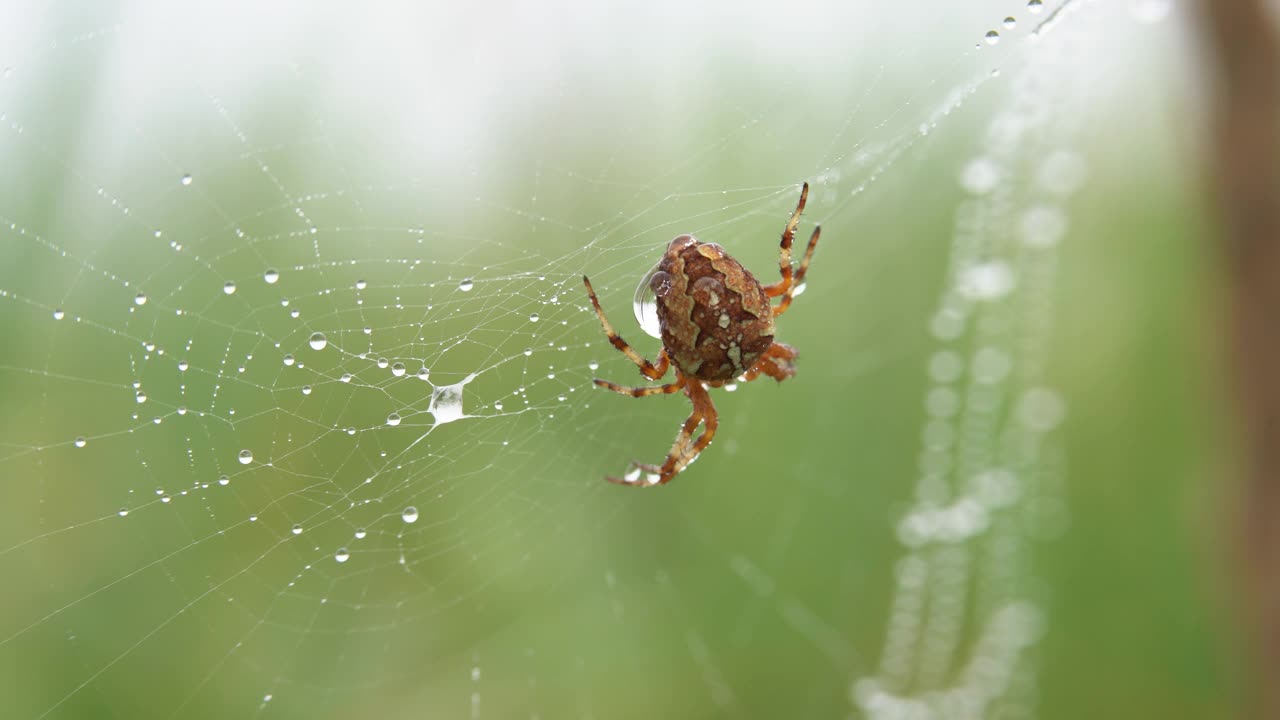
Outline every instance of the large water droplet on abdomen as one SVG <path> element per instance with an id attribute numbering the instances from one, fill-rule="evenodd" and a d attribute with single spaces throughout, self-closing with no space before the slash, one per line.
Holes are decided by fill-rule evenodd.
<path id="1" fill-rule="evenodd" d="M 653 280 L 660 272 L 656 263 L 643 277 L 636 289 L 633 301 L 633 312 L 638 323 L 645 333 L 655 338 L 661 338 L 661 329 L 657 312 L 657 295 L 653 288 Z M 665 271 L 660 274 L 666 276 Z M 659 279 L 660 285 L 663 279 Z"/>

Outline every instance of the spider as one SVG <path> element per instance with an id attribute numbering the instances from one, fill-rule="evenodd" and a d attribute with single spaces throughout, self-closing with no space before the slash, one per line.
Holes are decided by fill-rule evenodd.
<path id="1" fill-rule="evenodd" d="M 633 471 L 623 478 L 607 477 L 608 481 L 625 486 L 648 486 L 665 484 L 687 467 L 711 442 L 718 426 L 718 415 L 707 389 L 722 386 L 736 378 L 745 383 L 765 374 L 779 382 L 795 375 L 796 348 L 774 341 L 775 319 L 786 311 L 805 276 L 820 235 L 820 226 L 815 226 L 800 265 L 793 273 L 791 253 L 793 238 L 809 192 L 807 181 L 781 236 L 779 266 L 782 280 L 763 287 L 754 276 L 718 244 L 703 243 L 687 233 L 672 239 L 648 283 L 655 296 L 662 346 L 656 364 L 645 359 L 617 334 L 606 317 L 588 277 L 582 277 L 592 305 L 611 344 L 637 365 L 643 376 L 657 382 L 674 365 L 675 381 L 664 385 L 628 388 L 603 379 L 594 379 L 596 385 L 634 398 L 683 392 L 692 403 L 692 412 L 681 428 L 668 456 L 660 466 L 632 461 Z M 692 439 L 700 424 L 705 426 L 701 435 Z M 775 307 L 770 301 L 782 297 Z M 639 471 L 650 474 L 645 480 Z"/>

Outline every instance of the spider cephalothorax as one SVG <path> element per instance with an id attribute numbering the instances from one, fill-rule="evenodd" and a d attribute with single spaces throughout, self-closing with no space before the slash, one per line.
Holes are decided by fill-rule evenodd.
<path id="1" fill-rule="evenodd" d="M 605 316 L 588 278 L 583 277 L 591 302 L 611 343 L 639 367 L 642 374 L 653 381 L 662 378 L 672 364 L 675 368 L 676 381 L 665 385 L 633 388 L 598 379 L 594 384 L 633 397 L 684 392 L 693 404 L 693 412 L 685 422 L 667 458 L 661 465 L 632 462 L 637 472 L 624 478 L 606 478 L 613 483 L 636 486 L 664 484 L 680 472 L 710 444 L 718 425 L 718 416 L 707 390 L 736 379 L 747 382 L 763 374 L 781 381 L 795 374 L 796 349 L 774 341 L 774 318 L 786 311 L 806 273 L 820 234 L 820 226 L 814 229 L 800 265 L 792 274 L 791 251 L 794 234 L 807 198 L 808 186 L 805 182 L 796 207 L 786 225 L 780 242 L 780 281 L 763 287 L 743 266 L 715 243 L 702 243 L 689 234 L 673 239 L 649 280 L 649 289 L 653 290 L 663 347 L 655 364 L 642 357 L 615 332 Z M 704 432 L 695 440 L 692 433 L 704 423 Z M 774 297 L 782 297 L 777 306 L 770 304 Z M 649 472 L 650 478 L 642 478 L 639 471 Z"/>

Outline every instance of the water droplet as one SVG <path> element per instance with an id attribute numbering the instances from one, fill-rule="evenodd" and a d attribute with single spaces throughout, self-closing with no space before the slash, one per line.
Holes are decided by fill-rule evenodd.
<path id="1" fill-rule="evenodd" d="M 388 368 L 390 363 L 388 359 L 384 358 L 379 358 L 376 363 L 380 369 L 384 369 Z"/>
<path id="2" fill-rule="evenodd" d="M 393 412 L 388 415 L 386 419 L 386 424 L 390 426 L 398 426 L 401 422 L 401 418 L 399 414 Z"/>
<path id="3" fill-rule="evenodd" d="M 140 292 L 135 295 L 134 301 L 136 306 L 142 306 L 147 303 L 148 299 L 145 293 Z"/>
<path id="4" fill-rule="evenodd" d="M 349 373 L 344 373 L 340 378 L 340 382 L 348 383 L 352 380 L 353 376 Z"/>
<path id="5" fill-rule="evenodd" d="M 82 448 L 87 445 L 87 441 L 85 437 L 81 436 L 75 438 L 74 442 L 74 446 L 78 448 Z"/>
<path id="6" fill-rule="evenodd" d="M 302 394 L 306 395 L 310 395 L 312 392 L 312 387 L 309 385 L 304 385 L 301 389 Z"/>
<path id="7" fill-rule="evenodd" d="M 163 504 L 167 504 L 171 503 L 172 498 L 168 495 L 166 494 L 167 495 L 163 495 L 160 499 Z"/>
<path id="8" fill-rule="evenodd" d="M 952 416 L 959 410 L 960 402 L 958 394 L 950 388 L 944 387 L 936 387 L 927 394 L 925 406 L 931 416 L 943 418 Z"/>
<path id="9" fill-rule="evenodd" d="M 397 362 L 391 365 L 391 369 L 393 376 L 398 377 L 404 376 L 406 373 L 406 369 L 405 365 L 401 362 Z"/>
<path id="10" fill-rule="evenodd" d="M 314 350 L 323 350 L 327 345 L 327 338 L 322 332 L 315 332 L 310 336 L 309 343 L 310 347 Z"/>
<path id="11" fill-rule="evenodd" d="M 139 404 L 145 403 L 147 400 L 147 395 L 141 391 L 136 392 L 135 400 Z"/>
<path id="12" fill-rule="evenodd" d="M 599 369 L 599 363 L 595 361 L 588 362 L 588 370 L 595 371 Z"/>
<path id="13" fill-rule="evenodd" d="M 356 290 L 364 290 L 367 286 L 367 282 L 362 279 L 356 281 L 355 286 Z"/>
<path id="14" fill-rule="evenodd" d="M 117 511 L 118 516 L 125 517 L 129 514 L 129 509 L 122 507 Z"/>
<path id="15" fill-rule="evenodd" d="M 469 278 L 462 280 L 459 284 L 459 290 L 463 292 L 468 292 L 472 290 L 474 286 L 474 281 Z"/>
<path id="16" fill-rule="evenodd" d="M 979 157 L 970 161 L 961 172 L 960 181 L 961 186 L 970 193 L 977 195 L 983 195 L 992 191 L 1001 180 L 1001 171 L 999 166 L 989 158 Z"/>
<path id="17" fill-rule="evenodd" d="M 402 520 L 406 523 L 415 523 L 419 517 L 419 513 L 417 508 L 413 506 L 407 506 L 402 512 Z"/>
<path id="18" fill-rule="evenodd" d="M 303 526 L 300 524 L 294 524 L 291 529 L 292 534 L 297 535 L 302 534 L 303 530 Z"/>
<path id="19" fill-rule="evenodd" d="M 285 366 L 293 366 L 296 361 L 292 354 L 287 354 L 283 356 L 282 361 Z"/>
<path id="20" fill-rule="evenodd" d="M 1064 213 L 1057 207 L 1046 205 L 1039 205 L 1027 209 L 1021 216 L 1019 227 L 1023 243 L 1028 246 L 1041 248 L 1055 246 L 1066 233 L 1068 222 Z"/>
<path id="21" fill-rule="evenodd" d="M 1088 170 L 1087 164 L 1083 157 L 1077 153 L 1069 150 L 1057 150 L 1046 157 L 1039 169 L 1037 179 L 1041 186 L 1053 193 L 1062 196 L 1070 195 L 1080 188 L 1087 178 Z"/>
<path id="22" fill-rule="evenodd" d="M 273 268 L 265 271 L 263 276 L 264 280 L 267 284 L 275 284 L 279 281 L 280 274 L 278 270 Z"/>
<path id="23" fill-rule="evenodd" d="M 367 335 L 371 335 L 373 330 L 374 329 L 370 326 L 364 326 L 362 329 L 363 334 Z"/>
<path id="24" fill-rule="evenodd" d="M 189 363 L 185 360 L 180 360 L 177 365 L 177 369 L 181 372 L 186 372 L 189 368 Z"/>
<path id="25" fill-rule="evenodd" d="M 454 421 L 466 417 L 464 412 L 463 403 L 464 386 L 476 376 L 471 375 L 459 383 L 451 385 L 434 387 L 428 412 L 432 414 L 437 425 Z"/>
<path id="26" fill-rule="evenodd" d="M 339 563 L 345 563 L 350 557 L 350 553 L 348 549 L 344 547 L 345 548 L 340 548 L 335 552 L 334 557 L 335 561 Z"/>
<path id="27" fill-rule="evenodd" d="M 725 392 L 734 392 L 738 389 L 738 385 L 735 383 L 727 383 L 722 386 Z"/>
<path id="28" fill-rule="evenodd" d="M 964 296 L 973 300 L 994 300 L 1006 296 L 1015 286 L 1015 276 L 1009 265 L 1002 260 L 992 260 L 974 265 L 962 271 L 957 284 L 958 291 Z"/>
<path id="29" fill-rule="evenodd" d="M 229 477 L 227 475 L 223 475 L 218 478 L 218 484 L 222 486 L 228 485 L 230 481 Z"/>
<path id="30" fill-rule="evenodd" d="M 55 309 L 53 312 L 53 318 L 56 320 L 62 320 L 65 315 L 63 309 Z"/>
<path id="31" fill-rule="evenodd" d="M 1061 396 L 1053 390 L 1045 388 L 1033 388 L 1024 393 L 1018 406 L 1018 416 L 1025 426 L 1039 432 L 1047 432 L 1058 426 L 1064 418 L 1066 413 L 1066 405 Z"/>
<path id="32" fill-rule="evenodd" d="M 1000 39 L 999 33 L 995 30 L 991 30 L 986 33 L 985 38 L 985 42 L 989 45 L 994 45 L 998 43 Z"/>
<path id="33" fill-rule="evenodd" d="M 430 375 L 429 370 L 426 366 L 422 366 L 419 370 L 416 375 L 419 380 L 428 381 Z"/>
<path id="34" fill-rule="evenodd" d="M 1009 30 L 1013 30 L 1016 28 L 1017 24 L 1016 18 L 1008 15 L 1002 22 L 1003 27 Z"/>
<path id="35" fill-rule="evenodd" d="M 248 449 L 244 449 L 239 452 L 238 457 L 239 462 L 244 465 L 250 464 L 254 458 L 252 451 Z"/>
<path id="36" fill-rule="evenodd" d="M 994 384 L 1003 380 L 1008 374 L 1012 367 L 1012 361 L 1006 352 L 998 348 L 992 347 L 985 347 L 980 349 L 975 353 L 972 363 L 971 371 L 977 382 L 987 384 Z"/>
<path id="37" fill-rule="evenodd" d="M 530 314 L 529 318 L 530 322 L 538 322 L 540 319 L 540 315 L 536 312 Z"/>
<path id="38" fill-rule="evenodd" d="M 929 362 L 929 376 L 938 383 L 946 383 L 955 381 L 961 376 L 964 366 L 964 361 L 958 353 L 948 350 L 944 350 L 934 353 Z"/>
<path id="39" fill-rule="evenodd" d="M 952 340 L 958 337 L 966 328 L 966 316 L 953 307 L 944 307 L 931 319 L 930 328 L 933 335 L 940 340 Z"/>
<path id="40" fill-rule="evenodd" d="M 633 299 L 633 313 L 638 323 L 644 332 L 652 337 L 661 338 L 661 329 L 657 313 L 657 295 L 653 287 L 654 278 L 660 272 L 656 263 L 642 278 L 637 287 Z M 659 290 L 665 282 L 659 277 Z M 668 277 L 666 273 L 662 273 L 663 277 Z"/>
<path id="41" fill-rule="evenodd" d="M 227 281 L 223 286 L 223 290 L 224 294 L 229 295 L 233 295 L 236 291 L 236 286 L 235 282 L 231 281 Z"/>
<path id="42" fill-rule="evenodd" d="M 1043 0 L 1028 0 L 1027 5 L 1028 11 L 1034 14 L 1039 13 L 1043 8 Z"/>
<path id="43" fill-rule="evenodd" d="M 182 186 L 189 186 L 193 183 L 193 178 L 191 174 L 187 174 L 182 176 L 181 181 Z"/>

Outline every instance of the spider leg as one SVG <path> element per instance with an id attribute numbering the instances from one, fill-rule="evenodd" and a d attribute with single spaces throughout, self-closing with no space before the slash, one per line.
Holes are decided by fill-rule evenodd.
<path id="1" fill-rule="evenodd" d="M 684 423 L 678 435 L 670 453 L 662 466 L 634 461 L 630 462 L 630 467 L 649 474 L 656 474 L 660 477 L 656 483 L 652 483 L 641 474 L 633 479 L 608 476 L 605 480 L 616 484 L 635 487 L 643 487 L 668 482 L 675 472 L 668 473 L 668 466 L 674 467 L 676 459 L 687 451 L 693 432 L 702 422 L 702 417 L 696 408 Z"/>
<path id="2" fill-rule="evenodd" d="M 625 395 L 637 398 L 661 394 L 670 394 L 680 391 L 684 386 L 683 380 L 659 386 L 645 387 L 632 387 L 624 386 L 601 379 L 592 380 L 598 386 Z"/>
<path id="3" fill-rule="evenodd" d="M 748 382 L 754 380 L 762 374 L 766 375 L 780 382 L 795 375 L 796 371 L 795 362 L 799 352 L 794 348 L 786 344 L 774 342 L 765 352 L 753 367 L 743 375 L 743 381 Z"/>
<path id="4" fill-rule="evenodd" d="M 669 358 L 664 350 L 660 353 L 658 362 L 655 364 L 644 358 L 616 333 L 607 319 L 603 311 L 589 279 L 584 274 L 583 279 L 589 295 L 592 305 L 611 344 L 630 359 L 640 370 L 645 377 L 656 381 L 665 375 L 669 367 Z"/>
<path id="5" fill-rule="evenodd" d="M 718 426 L 718 415 L 708 393 L 700 384 L 695 381 L 686 383 L 686 391 L 693 404 L 693 411 L 680 430 L 669 454 L 661 466 L 636 462 L 631 463 L 633 467 L 645 472 L 658 475 L 657 482 L 649 482 L 647 478 L 637 477 L 633 480 L 611 477 L 605 478 L 610 482 L 627 486 L 644 487 L 665 484 L 696 459 L 711 442 Z M 692 435 L 699 425 L 705 424 L 704 431 L 696 440 L 692 440 Z"/>
<path id="6" fill-rule="evenodd" d="M 775 297 L 787 291 L 792 285 L 791 250 L 796 229 L 802 212 L 806 204 L 808 192 L 808 182 L 803 184 L 801 194 L 796 207 L 788 221 L 781 236 L 779 264 L 781 277 L 780 282 L 763 287 L 768 297 Z"/>
<path id="7" fill-rule="evenodd" d="M 773 308 L 773 313 L 775 317 L 784 313 L 789 307 L 796 291 L 802 284 L 820 236 L 821 226 L 815 226 L 802 260 L 794 276 L 793 282 L 784 292 L 780 304 Z"/>

